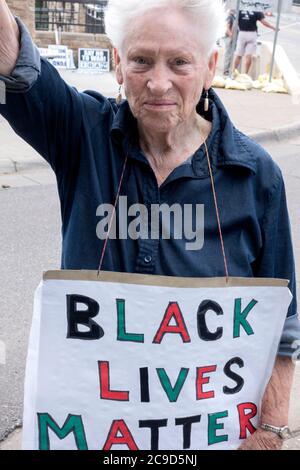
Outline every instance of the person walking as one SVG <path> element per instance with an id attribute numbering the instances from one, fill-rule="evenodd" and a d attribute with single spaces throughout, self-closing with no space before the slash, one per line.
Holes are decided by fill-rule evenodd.
<path id="1" fill-rule="evenodd" d="M 276 27 L 275 27 L 265 19 L 265 16 L 263 12 L 243 10 L 239 12 L 239 31 L 237 43 L 236 54 L 234 65 L 234 69 L 238 69 L 240 65 L 243 56 L 245 56 L 245 71 L 247 75 L 251 68 L 253 60 L 253 56 L 255 56 L 257 51 L 257 38 L 258 34 L 257 21 L 261 22 L 264 26 L 276 31 Z"/>
<path id="2" fill-rule="evenodd" d="M 224 69 L 223 73 L 225 77 L 229 76 L 231 71 L 232 61 L 236 45 L 236 40 L 234 33 L 234 26 L 236 19 L 236 11 L 231 9 L 228 12 L 226 20 L 226 29 L 224 41 L 225 41 L 225 46 Z"/>

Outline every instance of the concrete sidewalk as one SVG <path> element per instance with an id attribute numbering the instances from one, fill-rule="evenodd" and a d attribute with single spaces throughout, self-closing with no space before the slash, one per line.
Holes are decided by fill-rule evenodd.
<path id="1" fill-rule="evenodd" d="M 215 89 L 223 102 L 237 128 L 262 143 L 267 140 L 281 139 L 300 134 L 300 101 L 296 105 L 291 96 L 282 94 L 267 94 L 257 90 L 245 91 Z M 4 119 L 0 116 L 0 174 L 9 174 L 31 169 L 45 165 L 40 156 L 28 145 L 23 142 L 13 131 Z M 107 96 L 116 96 L 118 87 L 113 73 L 100 74 L 88 74 L 62 70 L 61 75 L 67 83 L 81 91 L 90 89 L 98 91 Z"/>

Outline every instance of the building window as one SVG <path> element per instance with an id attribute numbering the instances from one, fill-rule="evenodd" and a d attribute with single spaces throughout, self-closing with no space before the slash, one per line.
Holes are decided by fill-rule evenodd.
<path id="1" fill-rule="evenodd" d="M 35 5 L 35 21 L 37 30 L 55 30 L 59 28 L 62 31 L 76 32 L 99 33 L 105 34 L 104 11 L 108 4 L 108 0 L 97 0 L 83 1 L 85 0 L 56 1 L 36 0 Z"/>

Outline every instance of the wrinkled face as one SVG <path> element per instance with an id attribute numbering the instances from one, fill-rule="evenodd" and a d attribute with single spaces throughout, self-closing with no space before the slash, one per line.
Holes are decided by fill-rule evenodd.
<path id="1" fill-rule="evenodd" d="M 201 32 L 198 25 L 189 16 L 175 7 L 170 8 L 156 8 L 134 19 L 126 36 L 120 56 L 115 51 L 117 81 L 125 86 L 125 92 L 131 109 L 139 124 L 150 130 L 160 132 L 167 132 L 175 128 L 181 123 L 190 119 L 195 115 L 197 104 L 201 96 L 203 88 L 208 89 L 211 84 L 215 70 L 217 54 L 213 54 L 209 60 L 201 45 Z"/>

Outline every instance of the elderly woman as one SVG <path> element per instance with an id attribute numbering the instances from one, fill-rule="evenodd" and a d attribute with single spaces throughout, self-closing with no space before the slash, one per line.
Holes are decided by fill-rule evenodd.
<path id="1" fill-rule="evenodd" d="M 297 321 L 294 264 L 284 186 L 280 170 L 264 150 L 234 128 L 224 107 L 211 87 L 217 60 L 215 44 L 224 23 L 221 0 L 110 0 L 107 15 L 107 30 L 115 46 L 116 78 L 127 99 L 108 99 L 92 90 L 81 94 L 66 84 L 51 64 L 40 58 L 24 24 L 10 13 L 4 1 L 0 2 L 0 74 L 7 87 L 7 100 L 0 110 L 16 132 L 46 159 L 56 173 L 61 204 L 63 241 L 62 269 L 97 269 L 101 258 L 100 267 L 104 270 L 176 276 L 206 277 L 227 275 L 288 278 L 294 298 L 288 312 L 275 367 L 262 404 L 261 422 L 268 424 L 271 428 L 260 427 L 242 444 L 241 449 L 277 449 L 281 447 L 282 426 L 287 425 L 289 400 L 293 372 L 292 343 L 300 335 Z M 125 195 L 127 207 L 139 204 L 148 209 L 161 203 L 170 208 L 205 207 L 204 241 L 187 245 L 188 236 L 176 237 L 176 225 L 170 228 L 170 237 L 164 237 L 164 218 L 159 228 L 124 233 Z M 197 226 L 195 237 L 203 229 L 194 212 L 191 217 Z M 109 217 L 104 217 L 110 206 L 114 209 Z"/>

